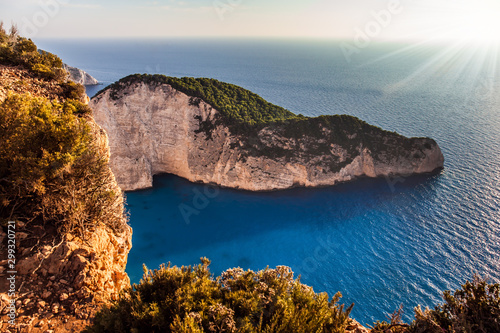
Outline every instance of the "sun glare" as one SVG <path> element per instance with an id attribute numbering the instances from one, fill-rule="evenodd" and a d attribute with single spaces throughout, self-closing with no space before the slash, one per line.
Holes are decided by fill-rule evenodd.
<path id="1" fill-rule="evenodd" d="M 494 88 L 500 80 L 500 0 L 444 0 L 422 0 L 415 5 L 414 10 L 425 27 L 416 36 L 420 37 L 413 43 L 406 45 L 371 62 L 375 62 L 397 57 L 418 56 L 425 53 L 421 65 L 404 78 L 384 89 L 388 94 L 419 84 L 425 84 L 429 78 L 440 79 L 443 84 L 464 88 L 463 95 L 464 100 L 493 96 L 495 92 Z"/>
<path id="2" fill-rule="evenodd" d="M 500 42 L 500 0 L 486 0 L 464 1 L 462 0 L 451 6 L 449 14 L 445 14 L 445 22 L 449 22 L 448 30 L 446 26 L 444 27 L 445 33 L 449 33 L 451 38 L 470 42 L 485 43 L 496 43 Z"/>

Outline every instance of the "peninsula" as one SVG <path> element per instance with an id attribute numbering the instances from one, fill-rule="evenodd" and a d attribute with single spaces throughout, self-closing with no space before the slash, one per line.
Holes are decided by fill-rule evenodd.
<path id="1" fill-rule="evenodd" d="M 194 182 L 210 183 L 226 187 L 255 191 L 271 191 L 301 186 L 312 187 L 332 185 L 362 177 L 374 177 L 428 173 L 441 169 L 444 163 L 443 155 L 435 140 L 428 138 L 410 138 L 372 126 L 354 116 L 334 115 L 311 118 L 295 114 L 281 107 L 271 104 L 255 94 L 240 87 L 212 79 L 176 78 L 159 75 L 142 75 L 136 74 L 125 78 L 99 92 L 90 102 L 95 120 L 108 133 L 111 152 L 110 165 L 122 190 L 134 190 L 151 187 L 154 174 L 171 173 Z"/>

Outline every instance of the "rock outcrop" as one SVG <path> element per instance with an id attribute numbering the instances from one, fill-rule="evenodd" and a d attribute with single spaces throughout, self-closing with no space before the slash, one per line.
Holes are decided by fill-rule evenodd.
<path id="1" fill-rule="evenodd" d="M 63 64 L 63 68 L 68 71 L 70 75 L 69 77 L 73 82 L 84 85 L 96 85 L 100 83 L 93 77 L 89 74 L 82 70 L 74 67 L 68 66 L 67 64 Z"/>
<path id="2" fill-rule="evenodd" d="M 132 231 L 124 215 L 122 228 L 119 232 L 104 225 L 97 225 L 93 231 L 85 231 L 79 237 L 68 233 L 60 237 L 54 228 L 30 225 L 24 222 L 16 221 L 16 283 L 17 287 L 16 300 L 17 315 L 16 326 L 20 332 L 45 332 L 51 329 L 55 332 L 80 331 L 85 327 L 101 305 L 117 298 L 120 291 L 130 285 L 129 277 L 125 272 L 128 253 L 131 248 Z M 7 318 L 9 298 L 3 284 L 7 282 L 7 260 L 0 261 L 0 276 L 3 276 L 0 294 L 0 314 L 4 322 L 0 324 L 0 332 L 14 331 Z M 96 125 L 92 123 L 93 135 L 97 137 L 103 150 L 109 151 L 107 144 L 107 135 Z M 0 248 L 2 253 L 6 253 L 7 233 L 0 228 Z M 114 181 L 114 190 L 120 191 L 118 185 Z"/>
<path id="3" fill-rule="evenodd" d="M 108 132 L 111 152 L 111 167 L 122 190 L 136 190 L 152 186 L 152 175 L 163 173 L 171 173 L 195 182 L 211 183 L 227 187 L 256 191 L 265 191 L 291 188 L 297 186 L 311 187 L 332 185 L 364 176 L 375 177 L 394 175 L 406 175 L 432 172 L 443 167 L 444 158 L 436 142 L 428 138 L 409 138 L 371 126 L 354 117 L 346 116 L 331 116 L 312 118 L 300 122 L 276 123 L 242 132 L 234 130 L 225 120 L 221 112 L 205 102 L 174 89 L 171 85 L 147 80 L 129 81 L 104 90 L 91 100 L 90 105 L 94 111 L 95 121 Z"/>
<path id="4" fill-rule="evenodd" d="M 19 332 L 45 332 L 50 329 L 55 332 L 80 331 L 85 327 L 101 305 L 117 298 L 120 291 L 130 285 L 129 277 L 125 272 L 128 253 L 132 246 L 131 241 L 132 231 L 123 215 L 122 230 L 118 231 L 104 225 L 97 225 L 93 231 L 84 231 L 79 237 L 68 233 L 60 237 L 54 227 L 33 226 L 16 220 L 16 284 L 17 288 L 16 299 L 17 316 L 16 327 Z M 3 323 L 0 322 L 0 332 L 16 331 L 8 322 L 7 314 L 9 310 L 6 283 L 8 260 L 0 261 L 0 277 L 3 277 L 0 292 L 0 313 Z M 92 134 L 96 138 L 102 150 L 109 152 L 107 136 L 95 123 L 90 123 L 93 129 Z M 7 253 L 7 230 L 0 228 L 0 248 L 2 253 Z M 121 191 L 114 179 L 108 186 L 116 191 Z"/>
<path id="5" fill-rule="evenodd" d="M 0 332 L 80 332 L 102 305 L 117 297 L 122 289 L 130 286 L 130 281 L 125 271 L 128 253 L 131 248 L 131 238 L 132 232 L 124 213 L 123 198 L 120 194 L 116 202 L 116 224 L 112 227 L 105 221 L 99 221 L 93 230 L 82 230 L 78 233 L 60 233 L 51 223 L 41 224 L 29 217 L 21 221 L 14 218 L 15 229 L 7 227 L 5 218 L 0 227 L 0 300 Z M 43 81 L 24 68 L 0 65 L 0 104 L 10 92 L 26 94 L 36 97 L 44 97 L 60 101 L 64 100 L 60 85 L 54 81 Z M 16 314 L 15 325 L 10 325 L 8 316 L 10 309 L 9 282 L 6 278 L 12 276 L 10 262 L 7 258 L 9 240 L 15 233 L 15 302 Z M 93 142 L 97 147 L 95 152 L 109 159 L 108 136 L 89 116 L 87 122 Z M 110 191 L 121 194 L 121 190 L 108 167 L 109 181 L 103 185 Z"/>
<path id="6" fill-rule="evenodd" d="M 57 100 L 61 101 L 61 95 L 64 93 L 61 87 L 56 81 L 48 81 L 41 78 L 31 72 L 30 71 L 19 66 L 8 66 L 0 64 L 0 101 L 4 100 L 9 92 L 16 93 L 28 93 L 34 97 L 46 97 L 52 100 Z"/>

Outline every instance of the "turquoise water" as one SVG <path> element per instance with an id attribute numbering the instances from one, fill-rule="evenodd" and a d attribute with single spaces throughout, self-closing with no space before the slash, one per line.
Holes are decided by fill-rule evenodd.
<path id="1" fill-rule="evenodd" d="M 500 85 L 496 54 L 478 49 L 438 46 L 412 48 L 395 44 L 374 44 L 354 56 L 351 62 L 346 61 L 336 41 L 222 41 L 218 40 L 68 41 L 42 40 L 37 42 L 41 48 L 57 53 L 69 64 L 86 70 L 106 85 L 130 73 L 160 73 L 175 76 L 212 77 L 242 86 L 294 112 L 311 115 L 344 113 L 354 115 L 372 124 L 410 136 L 428 136 L 437 140 L 445 156 L 445 170 L 438 175 L 387 179 L 366 179 L 329 188 L 293 190 L 269 193 L 252 193 L 192 184 L 172 175 L 156 176 L 154 189 L 126 193 L 134 235 L 127 270 L 133 282 L 139 282 L 144 262 L 150 269 L 169 261 L 176 265 L 196 264 L 203 255 L 212 260 L 211 270 L 217 275 L 226 268 L 238 266 L 255 270 L 287 264 L 317 291 L 342 292 L 344 303 L 356 303 L 352 315 L 362 323 L 370 323 L 403 304 L 408 319 L 416 305 L 431 306 L 439 302 L 442 290 L 455 288 L 476 273 L 500 282 Z M 192 207 L 196 212 L 187 218 L 180 211 L 186 207 Z M 92 96 L 102 86 L 87 91 Z"/>

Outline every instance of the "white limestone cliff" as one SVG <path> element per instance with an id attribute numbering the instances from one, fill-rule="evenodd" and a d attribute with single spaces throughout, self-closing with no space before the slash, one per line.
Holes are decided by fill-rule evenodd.
<path id="1" fill-rule="evenodd" d="M 69 72 L 69 76 L 70 80 L 76 83 L 84 85 L 96 85 L 100 83 L 96 79 L 86 72 L 78 68 L 69 66 L 70 65 L 64 64 L 63 63 L 63 68 Z"/>
<path id="2" fill-rule="evenodd" d="M 104 91 L 91 100 L 90 105 L 94 112 L 95 121 L 108 133 L 111 152 L 111 167 L 121 188 L 126 191 L 151 187 L 153 175 L 164 173 L 174 174 L 194 182 L 210 183 L 233 188 L 255 191 L 267 191 L 302 186 L 312 187 L 332 185 L 364 176 L 373 177 L 427 173 L 443 167 L 444 159 L 440 149 L 434 140 L 426 138 L 408 139 L 396 134 L 383 131 L 377 128 L 369 133 L 345 132 L 352 142 L 361 142 L 354 149 L 347 147 L 345 143 L 330 141 L 328 126 L 319 129 L 324 132 L 324 138 L 303 137 L 293 138 L 276 126 L 265 127 L 254 136 L 249 137 L 234 135 L 229 128 L 217 120 L 220 115 L 218 111 L 203 101 L 192 103 L 191 97 L 165 84 L 150 84 L 139 81 L 123 87 L 117 92 L 110 89 Z M 371 142 L 383 142 L 375 152 Z M 210 131 L 200 129 L 201 124 L 210 125 Z M 318 154 L 312 147 L 320 147 L 322 152 Z"/>

